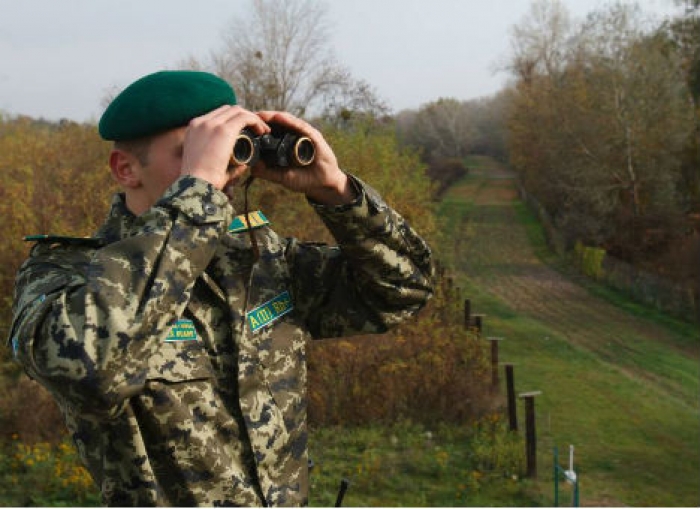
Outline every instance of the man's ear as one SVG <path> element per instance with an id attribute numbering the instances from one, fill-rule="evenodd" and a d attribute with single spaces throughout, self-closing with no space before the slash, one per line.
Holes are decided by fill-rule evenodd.
<path id="1" fill-rule="evenodd" d="M 137 158 L 133 155 L 121 149 L 113 149 L 110 154 L 109 159 L 109 163 L 113 177 L 122 187 L 129 188 L 135 188 L 141 185 L 140 173 L 139 171 L 140 167 Z"/>

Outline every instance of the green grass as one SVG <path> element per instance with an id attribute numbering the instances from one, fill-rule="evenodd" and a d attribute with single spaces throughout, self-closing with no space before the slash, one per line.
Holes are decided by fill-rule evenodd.
<path id="1" fill-rule="evenodd" d="M 499 415 L 492 415 L 471 426 L 438 425 L 433 431 L 407 422 L 388 427 L 334 428 L 311 430 L 311 455 L 315 464 L 311 474 L 310 504 L 315 507 L 334 506 L 341 479 L 346 479 L 351 482 L 342 505 L 367 507 L 378 506 L 480 506 L 493 504 L 531 506 L 544 504 L 544 499 L 537 487 L 522 478 L 524 446 L 520 437 L 507 431 Z"/>
<path id="2" fill-rule="evenodd" d="M 676 333 L 681 341 L 687 344 L 697 345 L 700 340 L 700 336 L 697 323 L 693 323 L 674 317 L 655 308 L 630 299 L 630 296 L 621 291 L 581 275 L 578 270 L 574 267 L 573 260 L 563 256 L 559 256 L 549 249 L 546 242 L 544 230 L 533 213 L 525 203 L 519 201 L 513 205 L 519 221 L 525 230 L 535 253 L 541 261 L 569 278 L 576 279 L 577 283 L 593 295 L 606 301 L 634 315 L 663 325 Z"/>
<path id="3" fill-rule="evenodd" d="M 485 310 L 490 316 L 484 333 L 501 335 L 506 338 L 501 347 L 501 359 L 514 362 L 517 391 L 543 390 L 543 394 L 537 399 L 539 465 L 549 465 L 552 449 L 556 444 L 562 451 L 569 443 L 577 447 L 577 468 L 580 474 L 582 499 L 592 505 L 620 504 L 661 506 L 694 505 L 698 500 L 698 433 L 697 407 L 689 406 L 687 401 L 666 398 L 657 389 L 655 383 L 626 377 L 612 364 L 602 361 L 594 354 L 574 348 L 562 337 L 556 335 L 544 324 L 530 318 L 518 316 L 507 318 L 498 316 L 494 308 L 485 303 Z M 548 471 L 542 477 L 545 484 L 552 478 Z"/>
<path id="4" fill-rule="evenodd" d="M 456 283 L 470 299 L 475 312 L 486 314 L 484 335 L 504 337 L 499 360 L 515 363 L 516 392 L 541 390 L 543 394 L 536 399 L 539 479 L 535 484 L 550 505 L 551 468 L 552 448 L 557 445 L 565 458 L 569 443 L 576 445 L 576 465 L 581 483 L 581 500 L 583 505 L 694 506 L 700 502 L 700 454 L 698 398 L 699 394 L 698 328 L 633 302 L 620 293 L 577 276 L 567 265 L 567 261 L 548 252 L 540 226 L 521 202 L 494 203 L 495 194 L 485 197 L 487 169 L 446 195 L 449 206 L 439 210 L 455 216 L 444 223 L 459 228 L 448 232 L 446 238 L 462 238 L 449 258 L 459 274 Z M 552 268 L 563 278 L 585 289 L 588 302 L 582 310 L 591 312 L 584 316 L 568 315 L 563 304 L 544 298 L 542 306 L 547 310 L 558 309 L 556 325 L 536 314 L 518 309 L 530 309 L 516 293 L 524 290 L 522 273 L 536 263 Z M 520 244 L 515 235 L 517 228 L 524 228 L 529 245 Z M 608 335 L 597 339 L 589 330 L 598 330 Z M 658 338 L 645 330 L 660 330 Z M 496 499 L 483 505 L 501 505 Z M 500 285 L 500 292 L 495 292 L 492 285 Z M 466 201 L 460 210 L 459 197 Z M 522 505 L 516 499 L 508 505 Z M 541 298 L 530 293 L 529 298 Z M 598 315 L 592 311 L 606 311 Z"/>

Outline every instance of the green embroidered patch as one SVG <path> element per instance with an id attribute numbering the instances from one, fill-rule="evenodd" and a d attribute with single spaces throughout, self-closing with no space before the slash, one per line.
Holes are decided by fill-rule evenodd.
<path id="1" fill-rule="evenodd" d="M 197 341 L 197 335 L 195 327 L 192 320 L 182 319 L 177 321 L 175 325 L 171 328 L 165 340 L 169 342 L 180 341 Z"/>
<path id="2" fill-rule="evenodd" d="M 247 313 L 247 319 L 252 332 L 254 332 L 271 323 L 289 312 L 294 308 L 288 291 L 285 291 L 257 308 Z"/>

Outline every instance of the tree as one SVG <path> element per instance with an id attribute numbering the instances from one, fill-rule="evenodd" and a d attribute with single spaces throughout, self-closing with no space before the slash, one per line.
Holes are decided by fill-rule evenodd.
<path id="1" fill-rule="evenodd" d="M 493 96 L 467 101 L 464 106 L 467 115 L 475 130 L 475 135 L 469 148 L 469 153 L 491 156 L 503 162 L 507 162 L 507 130 L 506 119 L 513 90 L 506 88 Z"/>
<path id="2" fill-rule="evenodd" d="M 511 68 L 517 79 L 516 92 L 510 119 L 511 160 L 522 175 L 526 188 L 537 196 L 572 241 L 579 239 L 611 248 L 633 259 L 644 240 L 647 230 L 653 226 L 670 234 L 684 205 L 679 198 L 681 155 L 692 132 L 692 113 L 677 54 L 668 50 L 668 45 L 644 27 L 639 10 L 629 6 L 618 5 L 593 13 L 583 22 L 565 32 L 559 20 L 564 19 L 556 9 L 546 10 L 537 4 L 532 18 L 515 32 L 517 49 Z M 551 18 L 543 17 L 541 12 L 550 12 Z"/>
<path id="3" fill-rule="evenodd" d="M 529 13 L 519 23 L 511 28 L 511 44 L 512 52 L 511 63 L 507 68 L 520 80 L 526 83 L 530 81 L 535 74 L 552 76 L 561 71 L 566 62 L 565 56 L 567 38 L 569 37 L 571 21 L 567 10 L 559 0 L 538 0 L 532 3 Z"/>
<path id="4" fill-rule="evenodd" d="M 435 101 L 422 105 L 414 115 L 406 112 L 399 116 L 397 125 L 401 137 L 405 144 L 421 147 L 425 159 L 430 160 L 449 158 L 462 158 L 469 153 L 471 145 L 476 136 L 475 127 L 468 114 L 465 104 L 453 98 L 441 98 Z"/>
<path id="5" fill-rule="evenodd" d="M 684 15 L 675 18 L 661 28 L 659 36 L 667 38 L 680 59 L 681 66 L 689 92 L 692 108 L 695 113 L 695 130 L 693 146 L 689 147 L 683 170 L 683 187 L 688 190 L 689 199 L 695 212 L 700 212 L 700 0 L 685 0 L 686 9 Z"/>
<path id="6" fill-rule="evenodd" d="M 417 110 L 403 110 L 394 117 L 397 133 L 402 144 L 421 148 L 424 160 L 429 163 L 442 162 L 437 166 L 442 166 L 445 161 L 455 159 L 459 160 L 470 154 L 490 155 L 504 162 L 507 158 L 506 112 L 511 98 L 511 92 L 507 89 L 493 96 L 466 101 L 459 101 L 453 98 L 442 98 L 423 105 Z"/>
<path id="7" fill-rule="evenodd" d="M 211 71 L 228 81 L 235 89 L 240 103 L 250 110 L 273 110 L 288 111 L 297 115 L 323 114 L 327 116 L 339 115 L 345 111 L 358 111 L 382 114 L 388 109 L 365 82 L 354 79 L 349 71 L 337 62 L 332 48 L 327 41 L 331 40 L 326 19 L 326 6 L 317 0 L 252 0 L 249 16 L 234 18 L 224 33 L 223 46 L 212 53 L 210 63 L 202 62 L 192 56 L 180 63 L 184 67 Z"/>

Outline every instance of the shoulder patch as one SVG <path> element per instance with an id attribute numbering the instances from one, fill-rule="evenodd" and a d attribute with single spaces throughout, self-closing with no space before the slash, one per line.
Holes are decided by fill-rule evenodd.
<path id="1" fill-rule="evenodd" d="M 289 292 L 285 291 L 267 302 L 247 313 L 246 314 L 248 323 L 252 332 L 255 332 L 285 315 L 294 309 L 294 307 Z"/>
<path id="2" fill-rule="evenodd" d="M 95 247 L 102 247 L 106 242 L 100 238 L 88 237 L 77 237 L 54 235 L 41 234 L 39 235 L 30 235 L 24 237 L 24 241 L 30 242 L 47 243 L 67 244 L 78 245 L 83 245 Z"/>
<path id="3" fill-rule="evenodd" d="M 249 212 L 250 228 L 246 219 L 246 215 L 242 214 L 235 217 L 228 228 L 229 233 L 237 233 L 262 227 L 270 224 L 269 220 L 266 217 L 260 210 Z"/>

